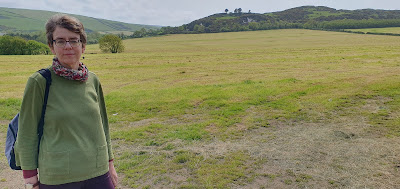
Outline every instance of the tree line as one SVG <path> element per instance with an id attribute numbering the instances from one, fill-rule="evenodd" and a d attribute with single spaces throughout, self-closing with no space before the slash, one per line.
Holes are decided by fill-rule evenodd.
<path id="1" fill-rule="evenodd" d="M 13 33 L 7 33 L 6 35 L 10 36 L 24 38 L 22 39 L 28 40 L 32 40 L 43 43 L 43 44 L 47 44 L 47 39 L 45 31 L 37 31 L 27 34 L 29 33 L 17 33 L 19 32 Z M 98 32 L 87 32 L 87 44 L 97 44 L 100 38 L 105 35 Z"/>
<path id="2" fill-rule="evenodd" d="M 177 27 L 167 27 L 161 28 L 161 34 L 182 34 L 205 33 L 233 32 L 244 31 L 268 30 L 277 29 L 310 29 L 331 30 L 352 29 L 373 28 L 396 27 L 400 27 L 400 19 L 381 20 L 375 19 L 356 20 L 350 19 L 341 20 L 325 21 L 320 22 L 313 20 L 309 21 L 305 23 L 297 22 L 291 22 L 283 20 L 269 19 L 271 20 L 254 21 L 250 15 L 244 15 L 245 17 L 239 17 L 234 19 L 228 20 L 212 20 L 214 21 L 204 20 L 198 21 L 193 23 Z"/>
<path id="3" fill-rule="evenodd" d="M 22 38 L 17 36 L 17 37 L 6 35 L 2 36 L 0 36 L 0 55 L 31 55 L 48 54 L 51 52 L 49 47 L 46 45 L 40 42 L 38 42 L 34 40 L 26 40 Z"/>
<path id="4" fill-rule="evenodd" d="M 0 37 L 0 55 L 47 55 L 51 53 L 49 46 L 43 43 L 33 40 L 28 40 L 23 38 L 19 36 L 4 35 Z M 118 53 L 123 52 L 124 46 L 122 40 L 119 36 L 111 34 L 102 35 L 98 40 L 99 44 L 99 48 L 104 52 Z M 25 35 L 26 38 L 33 38 L 29 35 Z"/>

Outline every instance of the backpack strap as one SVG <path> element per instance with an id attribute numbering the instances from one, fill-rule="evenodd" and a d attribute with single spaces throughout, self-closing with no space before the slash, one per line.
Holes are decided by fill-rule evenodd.
<path id="1" fill-rule="evenodd" d="M 21 170 L 21 167 L 16 165 L 16 162 L 14 148 L 15 142 L 17 138 L 19 112 L 10 123 L 7 132 L 7 136 L 5 148 L 5 154 L 8 160 L 9 165 L 11 169 L 16 170 Z M 38 124 L 38 148 L 39 150 L 40 142 L 41 138 L 43 134 L 44 119 L 44 115 L 45 115 L 49 90 L 51 83 L 51 73 L 49 69 L 43 69 L 38 71 L 46 80 L 46 87 L 45 91 L 43 107 L 42 108 L 42 112 L 40 120 Z"/>
<path id="2" fill-rule="evenodd" d="M 51 73 L 49 69 L 42 69 L 38 71 L 46 80 L 46 87 L 45 91 L 43 107 L 42 108 L 42 112 L 38 127 L 38 137 L 39 139 L 38 146 L 40 146 L 40 141 L 43 134 L 44 119 L 46 110 L 48 97 L 49 91 L 50 86 L 52 82 L 51 75 Z"/>

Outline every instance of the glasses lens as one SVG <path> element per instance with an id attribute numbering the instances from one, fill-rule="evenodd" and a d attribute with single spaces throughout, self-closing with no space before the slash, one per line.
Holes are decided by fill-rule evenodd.
<path id="1" fill-rule="evenodd" d="M 79 44 L 79 40 L 70 40 L 69 42 L 72 47 L 77 47 Z"/>
<path id="2" fill-rule="evenodd" d="M 71 40 L 67 41 L 62 39 L 59 39 L 55 40 L 55 42 L 56 46 L 61 47 L 65 47 L 65 46 L 67 42 L 71 45 L 69 46 L 75 47 L 79 46 L 79 45 L 81 41 L 79 40 Z"/>
<path id="3" fill-rule="evenodd" d="M 58 47 L 64 47 L 66 44 L 66 40 L 56 40 L 56 42 L 55 42 Z"/>

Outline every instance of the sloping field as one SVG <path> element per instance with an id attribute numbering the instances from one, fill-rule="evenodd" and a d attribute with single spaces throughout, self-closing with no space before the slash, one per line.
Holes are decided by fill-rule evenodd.
<path id="1" fill-rule="evenodd" d="M 267 31 L 189 35 L 177 35 L 129 40 L 125 41 L 126 52 L 119 54 L 102 54 L 96 45 L 88 46 L 84 61 L 100 78 L 105 92 L 116 158 L 115 163 L 121 179 L 120 188 L 397 188 L 400 183 L 400 37 L 350 34 L 346 33 L 302 30 L 271 30 Z M 28 76 L 35 71 L 50 64 L 53 56 L 0 56 L 0 133 L 1 138 L 5 138 L 7 123 L 19 109 L 24 86 Z M 6 168 L 5 157 L 0 157 L 0 185 L 11 188 L 22 178 L 8 176 L 14 174 Z M 2 140 L 0 146 L 5 146 Z"/>
<path id="2" fill-rule="evenodd" d="M 8 8 L 0 7 L 0 31 L 13 32 L 18 32 L 29 33 L 35 31 L 44 31 L 44 27 L 48 19 L 55 14 L 57 14 L 57 12 L 24 9 Z M 132 32 L 143 28 L 150 29 L 156 29 L 160 27 L 145 25 L 135 24 L 131 24 L 114 21 L 95 18 L 77 15 L 71 15 L 77 18 L 84 23 L 85 28 L 87 31 L 110 32 L 120 32 L 127 31 Z"/>

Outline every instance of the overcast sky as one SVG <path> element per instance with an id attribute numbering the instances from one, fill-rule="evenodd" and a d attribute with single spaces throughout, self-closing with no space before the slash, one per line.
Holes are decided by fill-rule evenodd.
<path id="1" fill-rule="evenodd" d="M 400 10 L 400 0 L 114 0 L 20 0 L 0 0 L 0 7 L 17 8 L 44 10 L 74 14 L 130 23 L 137 24 L 168 26 L 179 26 L 190 22 L 216 13 L 220 13 L 227 9 L 232 12 L 236 8 L 242 8 L 243 12 L 247 12 L 250 10 L 254 13 L 263 13 L 281 11 L 291 8 L 308 5 L 321 6 L 326 6 L 337 9 L 344 9 L 351 10 L 368 8 L 377 9 Z"/>

